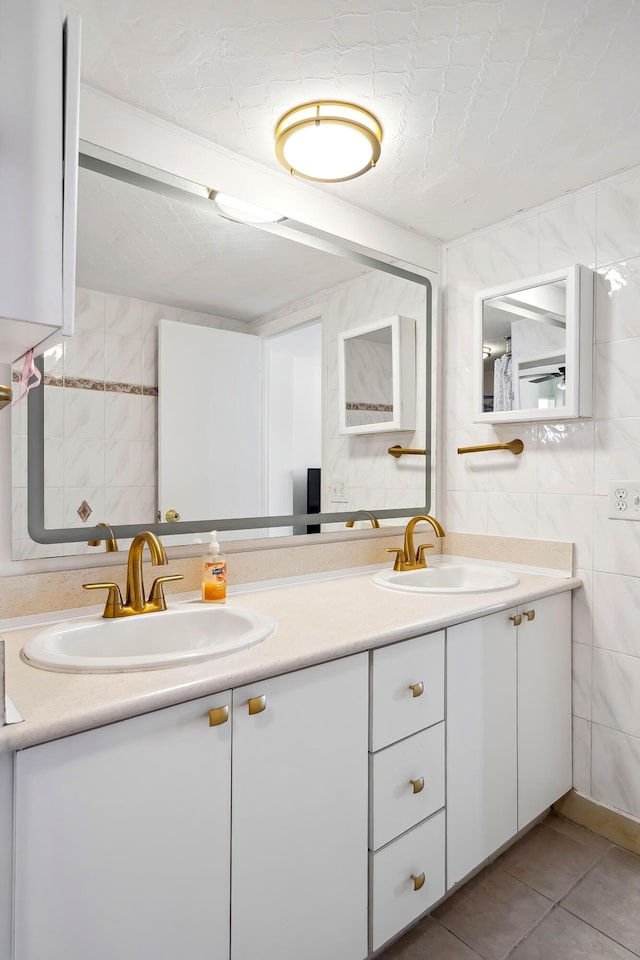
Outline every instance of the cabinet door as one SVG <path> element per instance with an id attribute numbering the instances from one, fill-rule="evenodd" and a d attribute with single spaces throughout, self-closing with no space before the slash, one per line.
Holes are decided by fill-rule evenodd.
<path id="1" fill-rule="evenodd" d="M 535 601 L 520 610 L 524 618 L 518 630 L 518 830 L 525 826 L 572 787 L 571 697 L 571 593 L 567 592 Z M 524 611 L 534 612 L 534 619 L 528 620 Z"/>
<path id="2" fill-rule="evenodd" d="M 367 955 L 367 824 L 368 654 L 361 654 L 246 686 L 234 691 L 232 886 L 232 959 L 291 960 L 360 960 Z"/>
<path id="3" fill-rule="evenodd" d="M 180 705 L 22 751 L 17 755 L 16 820 L 15 960 L 113 960 L 117 958 L 201 960 L 204 956 L 224 960 L 229 954 L 230 723 L 209 726 L 209 710 L 231 703 L 229 692 Z"/>
<path id="4" fill-rule="evenodd" d="M 497 613 L 447 629 L 447 887 L 451 888 L 517 832 L 516 630 L 510 618 L 516 610 Z"/>

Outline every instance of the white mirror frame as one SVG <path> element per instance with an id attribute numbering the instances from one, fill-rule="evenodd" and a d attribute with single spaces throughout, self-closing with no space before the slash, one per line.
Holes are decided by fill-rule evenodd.
<path id="1" fill-rule="evenodd" d="M 353 435 L 415 430 L 416 418 L 416 396 L 415 319 L 395 315 L 380 321 L 338 333 L 338 364 L 340 424 L 339 431 L 341 435 Z M 347 425 L 346 354 L 348 341 L 389 327 L 391 334 L 392 370 L 392 404 L 393 414 L 391 419 L 367 424 L 355 425 Z"/>
<path id="2" fill-rule="evenodd" d="M 558 421 L 592 417 L 593 389 L 592 379 L 593 361 L 594 274 L 589 268 L 577 263 L 569 268 L 475 292 L 474 298 L 474 394 L 473 399 L 474 423 L 505 423 L 539 421 Z M 557 282 L 564 279 L 566 283 L 566 380 L 565 403 L 562 407 L 518 409 L 507 411 L 484 412 L 483 306 L 485 301 L 501 296 L 505 296 L 534 287 Z"/>

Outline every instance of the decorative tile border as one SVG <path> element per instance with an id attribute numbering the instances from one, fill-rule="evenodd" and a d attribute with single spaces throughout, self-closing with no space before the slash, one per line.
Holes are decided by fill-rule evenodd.
<path id="1" fill-rule="evenodd" d="M 105 381 L 79 377 L 62 377 L 49 374 L 44 374 L 44 385 L 56 387 L 64 387 L 84 390 L 148 396 L 158 396 L 158 388 L 154 386 L 148 386 L 130 383 Z M 11 378 L 15 382 L 20 382 L 20 375 L 14 371 Z"/>
<path id="2" fill-rule="evenodd" d="M 385 404 L 359 403 L 360 402 L 346 402 L 346 409 L 350 411 L 357 411 L 378 412 L 393 413 L 393 405 Z"/>

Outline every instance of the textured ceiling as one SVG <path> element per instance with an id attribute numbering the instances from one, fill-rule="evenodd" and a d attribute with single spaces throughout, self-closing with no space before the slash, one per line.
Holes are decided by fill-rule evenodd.
<path id="1" fill-rule="evenodd" d="M 384 129 L 383 154 L 377 168 L 358 180 L 319 188 L 382 216 L 438 238 L 450 239 L 639 163 L 640 5 L 636 0 L 485 0 L 474 2 L 407 0 L 120 0 L 69 0 L 68 6 L 79 11 L 83 21 L 83 79 L 103 90 L 238 152 L 281 170 L 273 154 L 273 129 L 281 114 L 297 103 L 319 97 L 352 100 L 377 114 Z"/>
<path id="2" fill-rule="evenodd" d="M 261 318 L 311 294 L 366 272 L 367 268 L 353 262 L 259 230 L 219 218 L 214 211 L 177 200 L 81 168 L 79 179 L 77 281 L 80 286 L 248 322 Z"/>

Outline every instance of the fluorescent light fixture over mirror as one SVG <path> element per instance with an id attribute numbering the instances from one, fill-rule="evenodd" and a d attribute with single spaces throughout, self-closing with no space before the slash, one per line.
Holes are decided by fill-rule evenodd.
<path id="1" fill-rule="evenodd" d="M 369 112 L 358 106 L 338 101 L 315 101 L 294 108 L 286 113 L 278 122 L 275 133 L 277 157 L 291 174 L 318 182 L 339 182 L 355 178 L 370 170 L 378 161 L 381 151 L 382 129 L 377 119 Z"/>

